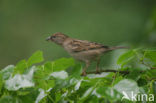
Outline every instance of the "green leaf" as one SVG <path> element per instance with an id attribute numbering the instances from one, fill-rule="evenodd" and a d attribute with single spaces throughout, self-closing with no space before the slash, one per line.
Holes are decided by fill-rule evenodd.
<path id="1" fill-rule="evenodd" d="M 128 70 L 131 72 L 125 76 L 126 78 L 135 80 L 136 81 L 141 77 L 139 76 L 143 73 L 139 72 L 141 71 L 136 68 L 131 68 L 131 70 Z"/>
<path id="2" fill-rule="evenodd" d="M 74 59 L 72 58 L 62 58 L 60 59 L 59 59 L 53 62 L 53 70 L 55 71 L 59 71 L 64 70 L 70 67 L 74 66 L 75 62 L 74 64 Z"/>
<path id="3" fill-rule="evenodd" d="M 34 53 L 28 60 L 28 67 L 32 66 L 33 64 L 42 62 L 44 60 L 43 57 L 43 53 L 40 51 L 38 51 Z"/>
<path id="4" fill-rule="evenodd" d="M 71 68 L 69 68 L 71 69 L 67 71 L 69 71 L 69 75 L 71 75 L 71 77 L 81 78 L 79 77 L 81 77 L 82 67 L 80 64 L 76 64 Z"/>
<path id="5" fill-rule="evenodd" d="M 114 81 L 113 84 L 114 86 L 116 84 L 124 78 L 121 76 L 117 76 Z"/>
<path id="6" fill-rule="evenodd" d="M 123 66 L 128 63 L 130 67 L 125 69 L 131 72 L 124 76 L 120 74 L 116 75 L 116 79 L 113 80 L 114 73 L 89 74 L 85 77 L 80 76 L 82 69 L 81 64 L 74 64 L 74 59 L 70 58 L 62 58 L 52 62 L 47 62 L 38 66 L 34 66 L 29 69 L 27 69 L 35 63 L 39 63 L 39 62 L 43 61 L 42 52 L 39 51 L 35 53 L 29 58 L 28 62 L 25 60 L 19 61 L 15 67 L 12 65 L 7 66 L 6 68 L 0 71 L 0 101 L 5 102 L 5 101 L 10 102 L 23 102 L 21 103 L 34 102 L 37 98 L 38 94 L 37 90 L 40 88 L 48 93 L 46 97 L 39 101 L 43 103 L 50 102 L 61 102 L 65 101 L 70 102 L 87 103 L 110 102 L 118 102 L 121 100 L 123 92 L 127 93 L 127 94 L 131 99 L 131 91 L 134 94 L 138 94 L 139 92 L 144 93 L 151 91 L 150 93 L 155 93 L 156 89 L 155 88 L 155 84 L 154 80 L 155 78 L 156 70 L 154 69 L 141 73 L 142 67 L 138 68 L 132 68 L 132 66 L 136 66 L 134 65 L 139 63 L 135 61 L 139 58 L 134 58 L 136 55 L 141 57 L 142 57 L 137 50 L 139 55 L 137 55 L 135 50 L 131 50 L 120 56 L 117 62 Z M 122 100 L 127 103 L 129 103 L 133 101 Z M 147 55 L 148 53 L 145 56 L 149 58 L 153 61 L 150 56 Z M 153 82 L 148 82 L 147 78 L 153 81 Z M 31 72 L 28 70 L 33 70 Z M 140 85 L 142 89 L 139 88 Z M 149 88 L 150 85 L 150 90 Z"/>
<path id="7" fill-rule="evenodd" d="M 27 68 L 27 64 L 26 60 L 21 60 L 21 61 L 17 63 L 16 67 L 15 67 L 13 75 L 17 74 L 21 74 L 24 73 L 25 69 Z"/>
<path id="8" fill-rule="evenodd" d="M 28 88 L 26 91 L 30 92 L 26 95 L 21 94 L 23 95 L 18 95 L 18 99 L 20 102 L 15 102 L 18 103 L 35 103 L 35 102 L 37 98 L 39 93 L 38 89 L 32 88 Z M 13 97 L 16 98 L 17 98 L 17 97 Z M 23 90 L 23 92 L 24 92 L 24 91 Z"/>
<path id="9" fill-rule="evenodd" d="M 145 57 L 151 59 L 151 61 L 155 63 L 156 65 L 156 50 L 146 50 L 144 54 L 145 54 Z"/>
<path id="10" fill-rule="evenodd" d="M 0 73 L 2 73 L 3 80 L 6 80 L 10 78 L 14 70 L 15 66 L 13 65 L 8 65 L 8 66 L 1 70 Z"/>
<path id="11" fill-rule="evenodd" d="M 156 81 L 154 81 L 153 84 L 153 93 L 156 94 Z"/>
<path id="12" fill-rule="evenodd" d="M 54 87 L 55 85 L 55 80 L 49 80 L 39 79 L 34 82 L 36 82 L 35 86 L 38 88 L 43 88 L 41 89 L 47 90 Z"/>
<path id="13" fill-rule="evenodd" d="M 17 103 L 17 101 L 18 103 L 17 98 L 13 98 L 12 96 L 8 95 L 4 96 L 3 95 L 0 99 L 0 103 Z"/>
<path id="14" fill-rule="evenodd" d="M 148 74 L 148 77 L 152 79 L 152 78 L 156 78 L 156 69 L 150 69 L 152 70 L 148 70 L 146 73 L 147 76 Z"/>
<path id="15" fill-rule="evenodd" d="M 53 66 L 52 62 L 47 62 L 44 64 L 44 68 L 42 69 L 44 69 L 44 73 L 47 75 L 51 74 L 53 71 Z"/>
<path id="16" fill-rule="evenodd" d="M 88 74 L 87 77 L 90 78 L 103 78 L 107 76 L 109 76 L 110 73 L 106 73 L 104 72 L 100 74 Z"/>
<path id="17" fill-rule="evenodd" d="M 91 95 L 87 98 L 88 99 L 83 102 L 84 103 L 103 103 L 99 101 L 99 97 L 98 99 L 95 95 Z M 80 103 L 82 102 L 80 100 L 80 102 Z M 78 102 L 78 103 L 79 103 L 79 102 Z"/>
<path id="18" fill-rule="evenodd" d="M 53 72 L 52 63 L 50 62 L 45 63 L 44 65 L 38 66 L 37 70 L 36 70 L 34 75 L 34 79 L 43 79 L 47 80 L 52 72 Z"/>
<path id="19" fill-rule="evenodd" d="M 57 71 L 59 72 L 54 72 L 49 76 L 51 76 L 58 79 L 66 79 L 68 77 L 68 73 L 64 71 Z"/>
<path id="20" fill-rule="evenodd" d="M 114 89 L 110 87 L 100 87 L 96 89 L 96 92 L 99 94 L 103 97 L 112 101 L 121 100 L 122 95 Z"/>
<path id="21" fill-rule="evenodd" d="M 133 94 L 138 94 L 139 92 L 139 88 L 136 82 L 130 79 L 124 79 L 122 80 L 115 85 L 114 87 L 118 92 L 122 94 L 126 94 L 129 98 L 126 98 L 130 100 L 131 100 L 132 96 L 133 95 L 131 95 L 133 91 Z"/>
<path id="22" fill-rule="evenodd" d="M 117 63 L 117 64 L 121 64 L 119 65 L 123 66 L 133 59 L 134 58 L 134 54 L 135 54 L 133 50 L 131 50 L 123 54 L 118 58 Z"/>
<path id="23" fill-rule="evenodd" d="M 10 78 L 9 79 L 5 81 L 5 88 L 9 90 L 16 91 L 20 89 L 21 88 L 33 87 L 34 85 L 33 81 L 32 80 L 34 72 L 36 68 L 34 65 L 32 68 L 31 66 L 31 68 L 27 74 L 22 74 L 24 75 L 20 74 L 22 75 L 18 74 L 17 73 L 14 77 Z"/>
<path id="24" fill-rule="evenodd" d="M 81 102 L 85 101 L 91 94 L 93 91 L 95 87 L 91 87 L 87 90 L 86 91 L 80 99 Z"/>
<path id="25" fill-rule="evenodd" d="M 137 82 L 139 87 L 144 86 L 146 86 L 148 82 L 148 81 L 142 77 L 143 78 L 138 79 Z"/>
<path id="26" fill-rule="evenodd" d="M 0 73 L 0 95 L 1 93 L 1 89 L 3 85 L 3 80 L 2 73 Z"/>
<path id="27" fill-rule="evenodd" d="M 45 64 L 39 67 L 38 68 L 35 72 L 34 76 L 33 80 L 34 79 L 36 87 L 41 88 L 45 90 L 49 90 L 47 89 L 54 87 L 55 83 L 54 78 L 52 78 L 51 80 L 50 75 L 53 71 L 52 64 L 52 62 L 46 62 Z"/>

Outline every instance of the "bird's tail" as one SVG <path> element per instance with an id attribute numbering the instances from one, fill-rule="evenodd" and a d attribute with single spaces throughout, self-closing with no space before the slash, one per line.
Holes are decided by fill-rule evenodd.
<path id="1" fill-rule="evenodd" d="M 124 47 L 120 46 L 122 47 L 118 46 L 120 47 L 113 47 L 109 48 L 110 52 L 111 50 L 120 49 L 128 49 L 130 47 Z"/>

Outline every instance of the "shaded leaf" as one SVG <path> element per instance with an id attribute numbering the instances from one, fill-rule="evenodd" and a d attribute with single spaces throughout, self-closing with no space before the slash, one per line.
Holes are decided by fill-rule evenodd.
<path id="1" fill-rule="evenodd" d="M 94 89 L 93 87 L 90 87 L 83 95 L 80 99 L 82 101 L 86 100 L 88 96 L 89 97 L 90 96 Z"/>
<path id="2" fill-rule="evenodd" d="M 146 73 L 146 76 L 147 74 L 149 78 L 156 78 L 156 69 L 150 69 L 152 70 L 148 70 Z"/>
<path id="3" fill-rule="evenodd" d="M 143 73 L 139 72 L 141 71 L 136 68 L 131 68 L 131 70 L 128 70 L 131 72 L 125 76 L 126 78 L 135 80 L 136 81 L 141 77 L 139 76 Z"/>
<path id="4" fill-rule="evenodd" d="M 151 61 L 155 63 L 156 65 L 156 50 L 146 50 L 144 54 L 145 54 L 145 57 L 151 59 Z"/>
<path id="5" fill-rule="evenodd" d="M 123 54 L 118 58 L 117 63 L 117 64 L 121 64 L 119 65 L 123 66 L 134 58 L 134 51 L 132 50 L 129 51 Z"/>
<path id="6" fill-rule="evenodd" d="M 5 95 L 7 96 L 4 96 L 0 98 L 0 103 L 17 103 L 18 102 L 17 98 L 13 98 L 13 97 L 9 95 Z"/>
<path id="7" fill-rule="evenodd" d="M 0 93 L 1 95 L 1 91 L 3 84 L 3 80 L 2 73 L 0 73 Z"/>
<path id="8" fill-rule="evenodd" d="M 82 68 L 83 67 L 79 64 L 75 64 L 72 68 L 68 69 L 67 72 L 69 71 L 69 76 L 70 74 L 73 79 L 73 77 L 80 78 L 81 78 Z"/>

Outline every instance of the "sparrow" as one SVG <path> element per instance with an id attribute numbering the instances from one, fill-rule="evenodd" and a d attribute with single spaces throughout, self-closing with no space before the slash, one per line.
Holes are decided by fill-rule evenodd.
<path id="1" fill-rule="evenodd" d="M 82 76 L 86 76 L 87 75 L 86 72 L 87 69 L 94 60 L 96 63 L 96 73 L 100 73 L 99 66 L 100 62 L 100 58 L 104 53 L 117 49 L 126 48 L 128 47 L 112 47 L 106 46 L 102 44 L 94 42 L 92 42 L 85 40 L 80 40 L 72 38 L 60 32 L 56 32 L 58 33 L 51 34 L 53 35 L 51 36 L 46 39 L 47 41 L 51 41 L 59 45 L 65 49 L 69 54 L 77 60 L 81 61 L 85 63 L 85 66 L 82 71 Z"/>

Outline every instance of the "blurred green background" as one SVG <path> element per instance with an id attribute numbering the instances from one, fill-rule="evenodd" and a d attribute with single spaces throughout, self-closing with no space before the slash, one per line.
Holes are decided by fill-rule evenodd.
<path id="1" fill-rule="evenodd" d="M 155 46 L 156 42 L 156 5 L 155 0 L 0 0 L 0 69 L 9 64 L 16 64 L 20 60 L 28 57 L 34 52 L 38 50 L 42 50 L 44 54 L 45 60 L 53 60 L 62 57 L 69 57 L 69 55 L 60 47 L 52 43 L 46 42 L 45 38 L 56 32 L 62 32 L 74 38 L 98 42 L 107 45 L 114 46 L 124 44 L 129 44 L 137 47 L 141 45 L 149 47 L 151 46 Z"/>

